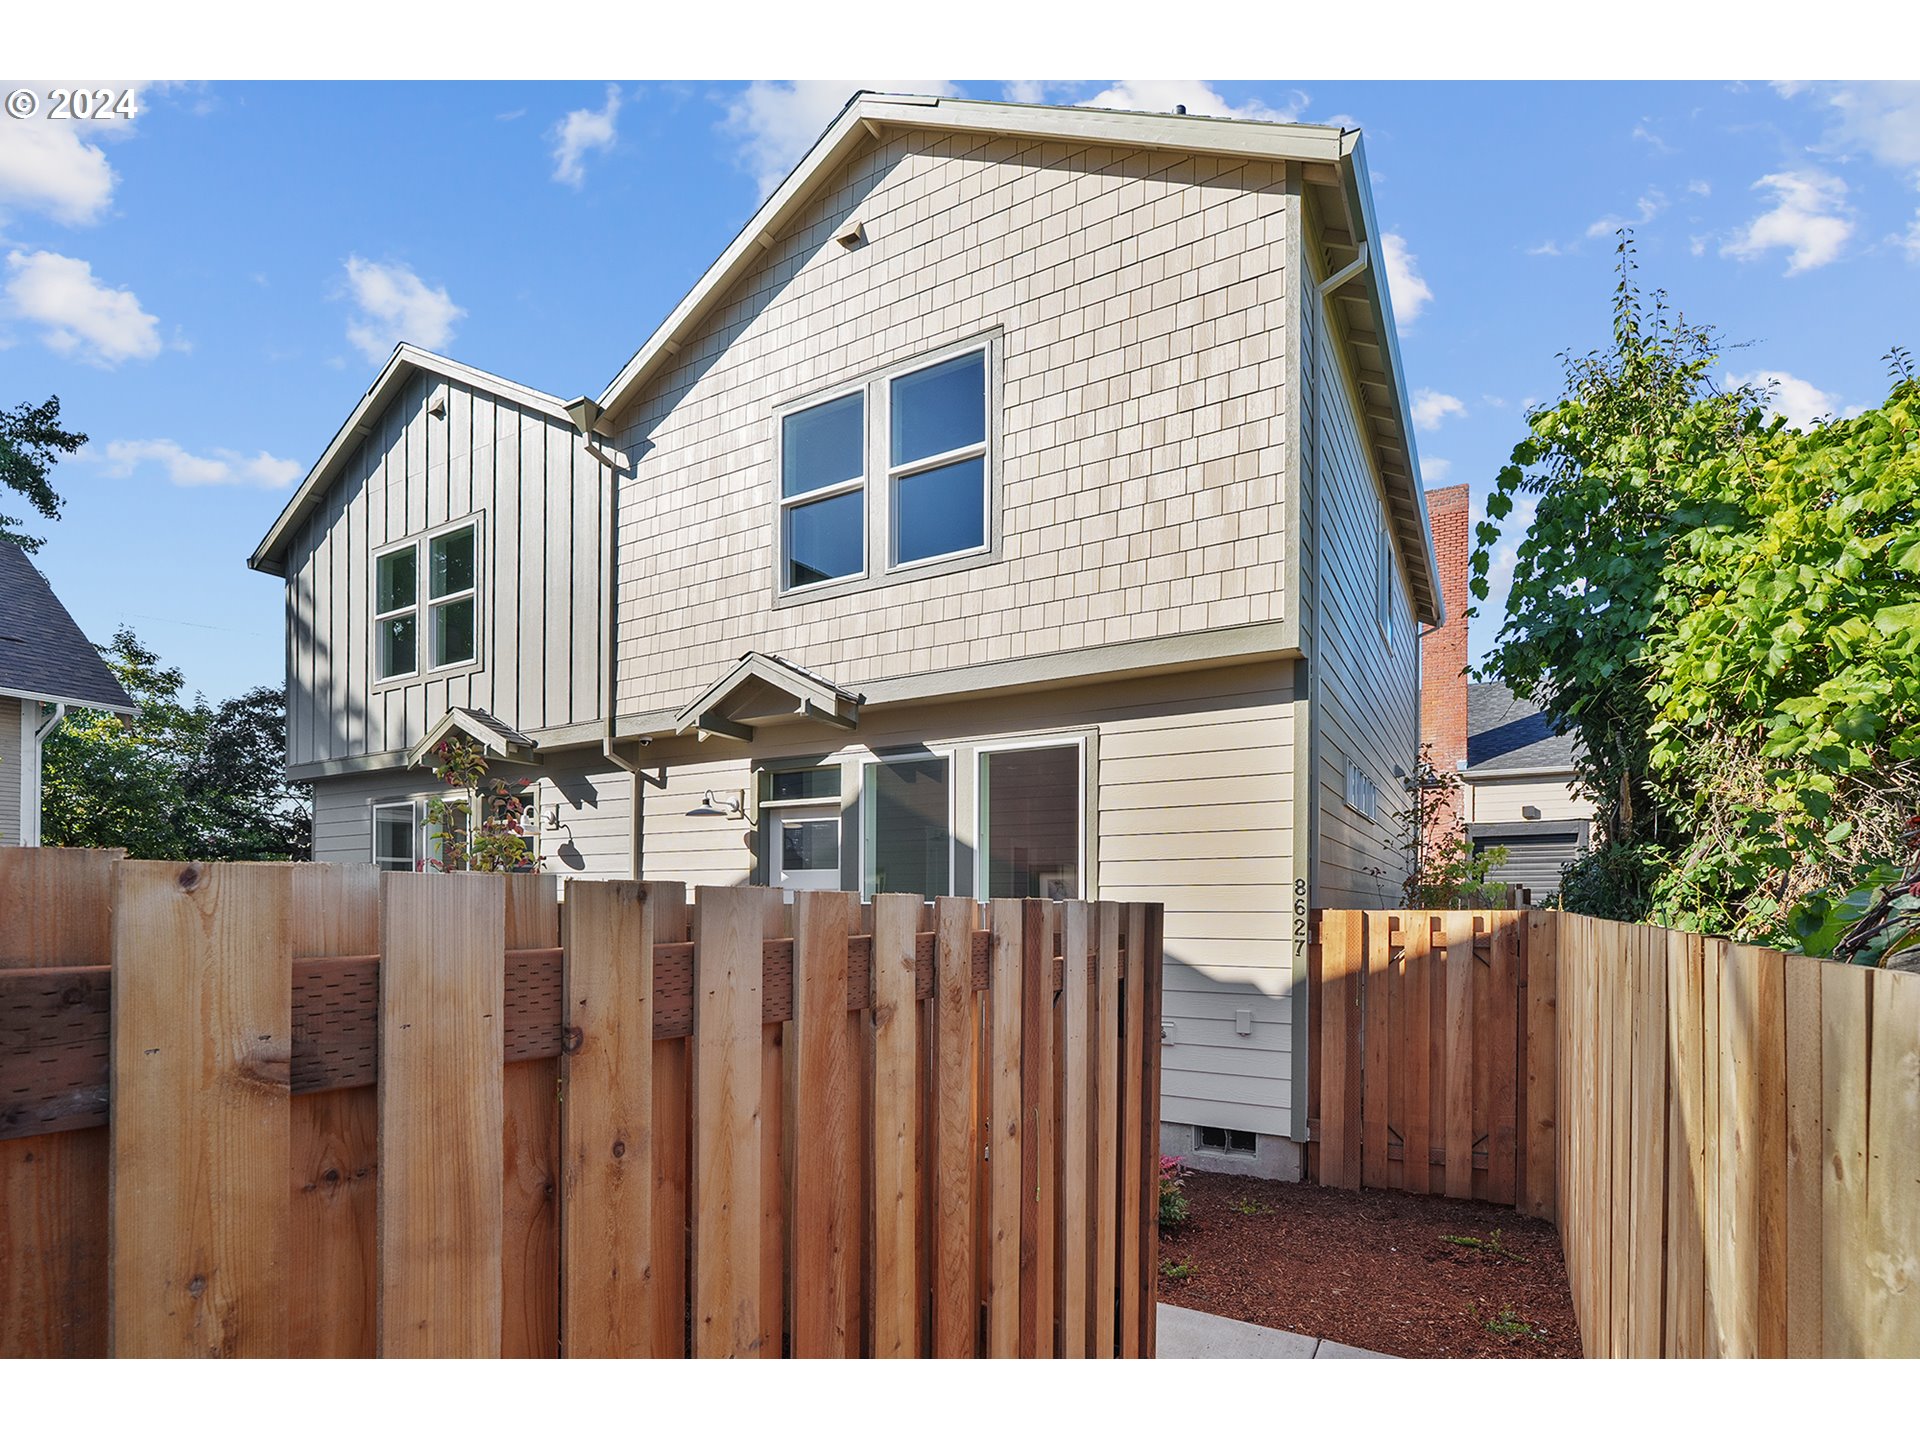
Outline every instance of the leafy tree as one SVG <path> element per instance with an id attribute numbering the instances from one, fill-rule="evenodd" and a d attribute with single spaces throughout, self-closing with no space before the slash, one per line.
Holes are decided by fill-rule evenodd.
<path id="1" fill-rule="evenodd" d="M 1879 409 L 1798 432 L 1777 419 L 1754 443 L 1703 463 L 1674 519 L 1684 528 L 1663 574 L 1662 605 L 1647 644 L 1656 678 L 1648 693 L 1657 709 L 1649 734 L 1656 786 L 1688 836 L 1676 869 L 1656 890 L 1657 907 L 1678 922 L 1751 934 L 1778 934 L 1796 905 L 1831 889 L 1850 890 L 1909 846 L 1909 821 L 1920 809 L 1920 389 L 1896 351 L 1896 385 Z"/>
<path id="2" fill-rule="evenodd" d="M 103 711 L 75 710 L 47 742 L 43 766 L 43 839 L 50 845 L 124 847 L 132 858 L 242 860 L 305 859 L 310 855 L 310 786 L 290 786 L 285 779 L 285 707 L 283 691 L 261 686 L 214 706 L 198 695 L 189 703 L 182 701 L 183 676 L 122 626 L 101 653 L 140 709 L 131 719 Z"/>
<path id="3" fill-rule="evenodd" d="M 1749 445 L 1760 424 L 1760 396 L 1752 389 L 1717 390 L 1710 372 L 1722 346 L 1716 333 L 1671 311 L 1661 293 L 1644 298 L 1633 279 L 1636 266 L 1630 234 L 1621 234 L 1610 349 L 1562 358 L 1567 391 L 1561 400 L 1528 415 L 1529 433 L 1499 473 L 1471 562 L 1473 595 L 1486 600 L 1491 548 L 1519 496 L 1535 497 L 1536 515 L 1518 551 L 1504 619 L 1482 677 L 1497 679 L 1578 738 L 1578 779 L 1597 804 L 1601 831 L 1613 844 L 1665 846 L 1673 837 L 1652 783 L 1648 736 L 1654 719 L 1655 665 L 1647 634 L 1660 605 L 1667 555 L 1684 525 L 1675 518 L 1701 465 Z M 1636 872 L 1615 857 L 1603 872 L 1584 881 L 1594 913 L 1640 920 L 1643 897 L 1631 889 L 1610 897 L 1602 880 Z"/>
<path id="4" fill-rule="evenodd" d="M 72 454 L 88 441 L 86 435 L 59 428 L 60 401 L 55 395 L 36 407 L 23 403 L 11 409 L 0 409 L 0 486 L 18 492 L 43 518 L 57 520 L 62 502 L 46 477 L 57 456 Z M 44 540 L 18 531 L 19 518 L 0 511 L 0 540 L 10 541 L 31 555 L 39 549 Z"/>

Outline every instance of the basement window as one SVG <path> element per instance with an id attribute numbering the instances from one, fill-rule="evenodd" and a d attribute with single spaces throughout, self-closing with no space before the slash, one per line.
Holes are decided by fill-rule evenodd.
<path id="1" fill-rule="evenodd" d="M 1200 1126 L 1196 1128 L 1196 1149 L 1218 1153 L 1253 1155 L 1256 1150 L 1256 1136 L 1251 1132 L 1220 1127 Z"/>

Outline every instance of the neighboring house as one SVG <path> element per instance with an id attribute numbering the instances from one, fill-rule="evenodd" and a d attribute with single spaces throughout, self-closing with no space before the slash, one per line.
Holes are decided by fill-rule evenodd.
<path id="1" fill-rule="evenodd" d="M 1536 905 L 1557 896 L 1562 868 L 1588 850 L 1592 840 L 1593 802 L 1575 787 L 1575 737 L 1555 734 L 1548 716 L 1517 698 L 1502 684 L 1487 683 L 1467 685 L 1468 725 L 1468 765 L 1462 773 L 1462 817 L 1476 852 L 1498 845 L 1509 850 L 1509 860 L 1489 872 L 1492 880 L 1529 888 Z"/>
<path id="2" fill-rule="evenodd" d="M 26 554 L 13 543 L 0 540 L 0 846 L 37 846 L 41 838 L 41 758 L 44 745 L 71 706 L 133 714 L 135 705 Z"/>
<path id="3" fill-rule="evenodd" d="M 251 557 L 254 568 L 287 578 L 290 774 L 315 784 L 315 858 L 412 868 L 427 854 L 425 755 L 437 727 L 458 727 L 533 789 L 547 868 L 565 874 L 982 896 L 1079 896 L 1166 904 L 1165 1115 L 1170 1149 L 1209 1148 L 1214 1163 L 1293 1173 L 1305 1133 L 1305 907 L 1396 903 L 1404 861 L 1394 813 L 1418 743 L 1418 626 L 1442 617 L 1360 136 L 1338 128 L 907 97 L 859 95 L 602 394 L 572 402 L 401 346 Z"/>

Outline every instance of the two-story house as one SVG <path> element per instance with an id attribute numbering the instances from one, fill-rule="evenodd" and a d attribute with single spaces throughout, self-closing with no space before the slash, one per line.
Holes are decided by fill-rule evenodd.
<path id="1" fill-rule="evenodd" d="M 1397 815 L 1418 745 L 1418 626 L 1441 618 L 1430 542 L 1360 135 L 1328 127 L 862 94 L 598 397 L 563 400 L 402 345 L 261 543 L 251 565 L 286 579 L 291 774 L 315 784 L 315 857 L 413 867 L 427 854 L 425 751 L 452 726 L 483 742 L 502 773 L 533 781 L 545 865 L 558 873 L 1001 897 L 1055 894 L 1166 904 L 1165 1115 L 1170 1149 L 1289 1174 L 1305 1134 L 1305 906 L 1395 903 L 1406 858 Z"/>

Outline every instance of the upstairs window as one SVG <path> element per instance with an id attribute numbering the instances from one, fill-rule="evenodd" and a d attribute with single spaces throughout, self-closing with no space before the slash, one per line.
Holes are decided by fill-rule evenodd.
<path id="1" fill-rule="evenodd" d="M 848 392 L 786 412 L 780 419 L 779 590 L 788 593 L 838 582 L 883 577 L 896 570 L 986 552 L 992 541 L 988 348 L 980 343 L 933 361 L 919 359 L 884 370 Z"/>
<path id="2" fill-rule="evenodd" d="M 478 526 L 473 521 L 388 549 L 375 557 L 374 648 L 378 680 L 390 680 L 470 664 L 478 659 L 477 627 Z"/>

